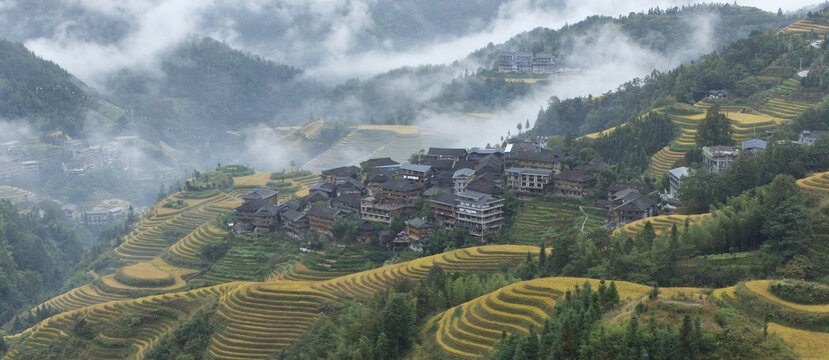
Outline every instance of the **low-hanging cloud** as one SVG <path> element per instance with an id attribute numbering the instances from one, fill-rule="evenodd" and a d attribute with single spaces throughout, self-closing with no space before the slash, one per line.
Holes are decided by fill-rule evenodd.
<path id="1" fill-rule="evenodd" d="M 513 102 L 503 109 L 496 112 L 492 118 L 476 118 L 446 113 L 423 113 L 417 124 L 441 134 L 452 134 L 443 140 L 443 145 L 461 147 L 482 147 L 487 144 L 497 144 L 509 133 L 515 134 L 518 130 L 516 124 L 535 123 L 539 109 L 546 106 L 550 97 L 555 96 L 561 99 L 592 95 L 596 96 L 616 89 L 619 85 L 636 78 L 643 78 L 654 70 L 665 71 L 713 50 L 715 45 L 710 39 L 710 31 L 718 20 L 714 15 L 700 15 L 687 21 L 691 33 L 681 52 L 660 53 L 639 42 L 634 41 L 611 23 L 594 32 L 580 36 L 573 42 L 581 45 L 562 59 L 563 64 L 579 64 L 582 70 L 574 75 L 555 77 L 550 84 L 542 87 L 529 96 Z"/>
<path id="2" fill-rule="evenodd" d="M 557 28 L 595 14 L 616 16 L 657 6 L 663 8 L 705 2 L 682 0 L 626 0 L 609 2 L 601 0 L 564 0 L 551 3 L 533 0 L 509 0 L 500 5 L 492 20 L 458 36 L 447 36 L 421 43 L 401 45 L 392 38 L 383 38 L 371 14 L 372 7 L 382 0 L 256 0 L 243 2 L 228 0 L 137 0 L 126 2 L 114 0 L 60 0 L 53 4 L 33 5 L 25 0 L 11 0 L 0 7 L 0 20 L 14 23 L 13 40 L 22 41 L 37 54 L 61 65 L 88 83 L 100 84 L 103 76 L 123 68 L 156 69 L 161 55 L 189 39 L 209 36 L 276 61 L 307 69 L 309 74 L 321 79 L 336 82 L 348 78 L 369 76 L 403 66 L 450 63 L 489 43 L 503 42 L 518 33 L 539 27 Z M 792 10 L 811 4 L 813 0 L 798 0 L 781 3 L 768 0 L 740 1 L 740 3 L 774 11 L 779 7 Z"/>

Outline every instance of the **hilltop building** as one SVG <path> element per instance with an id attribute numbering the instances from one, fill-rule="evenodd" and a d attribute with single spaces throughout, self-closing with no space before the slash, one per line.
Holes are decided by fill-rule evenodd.
<path id="1" fill-rule="evenodd" d="M 505 72 L 532 73 L 543 73 L 547 74 L 555 72 L 555 58 L 550 54 L 536 54 L 534 57 L 532 53 L 526 52 L 503 52 L 498 54 L 498 72 Z"/>

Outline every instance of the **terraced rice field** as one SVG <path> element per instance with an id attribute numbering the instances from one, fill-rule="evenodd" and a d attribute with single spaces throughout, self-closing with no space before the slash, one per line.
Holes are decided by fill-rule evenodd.
<path id="1" fill-rule="evenodd" d="M 515 218 L 515 222 L 510 230 L 510 238 L 520 244 L 540 244 L 544 240 L 541 235 L 544 230 L 551 227 L 557 231 L 562 236 L 575 234 L 579 232 L 586 217 L 579 208 L 579 204 L 574 202 L 556 201 L 535 200 L 526 202 L 520 207 Z M 584 227 L 585 231 L 602 226 L 607 218 L 607 213 L 602 210 L 598 210 L 588 206 L 583 207 L 588 216 Z"/>
<path id="2" fill-rule="evenodd" d="M 789 121 L 783 118 L 762 114 L 733 113 L 729 113 L 728 117 L 731 121 L 731 127 L 734 132 L 733 137 L 738 146 L 740 142 L 764 135 L 767 130 L 771 131 L 775 129 L 783 123 Z"/>
<path id="3" fill-rule="evenodd" d="M 214 359 L 250 359 L 265 358 L 286 348 L 308 330 L 327 304 L 339 302 L 338 298 L 329 293 L 311 288 L 305 283 L 300 282 L 278 281 L 280 282 L 257 283 L 237 288 L 222 300 L 217 313 L 227 320 L 227 326 L 221 331 L 214 335 L 208 351 Z"/>
<path id="4" fill-rule="evenodd" d="M 673 168 L 676 162 L 684 158 L 685 152 L 672 150 L 670 146 L 666 146 L 651 157 L 650 165 L 646 171 L 646 175 L 650 177 L 660 177 L 664 173 Z"/>
<path id="5" fill-rule="evenodd" d="M 168 285 L 153 287 L 141 287 L 124 284 L 115 279 L 114 274 L 104 275 L 99 278 L 99 282 L 95 282 L 78 287 L 45 302 L 41 306 L 56 311 L 71 311 L 107 302 L 135 298 L 137 294 L 148 291 L 157 292 L 170 292 L 179 291 L 186 287 L 184 279 L 196 272 L 195 270 L 176 267 L 166 263 L 161 258 L 156 258 L 150 263 L 139 263 L 126 267 L 127 276 L 142 280 L 172 277 L 173 282 Z"/>
<path id="6" fill-rule="evenodd" d="M 800 115 L 803 112 L 815 106 L 815 104 L 807 102 L 794 100 L 790 100 L 778 97 L 767 100 L 765 104 L 760 107 L 759 111 L 772 116 L 787 119 L 793 119 Z"/>
<path id="7" fill-rule="evenodd" d="M 769 323 L 768 332 L 776 335 L 792 346 L 802 360 L 819 360 L 826 359 L 829 355 L 829 333 L 815 332 L 797 329 L 788 327 L 775 323 Z"/>
<path id="8" fill-rule="evenodd" d="M 132 205 L 125 200 L 119 199 L 106 199 L 97 203 L 93 208 L 95 210 L 109 210 L 118 207 L 120 207 L 126 210 Z"/>
<path id="9" fill-rule="evenodd" d="M 818 34 L 822 34 L 829 33 L 829 26 L 819 24 L 813 21 L 808 19 L 804 19 L 796 22 L 779 31 L 784 32 L 791 32 L 796 33 L 809 32 L 813 31 Z"/>
<path id="10" fill-rule="evenodd" d="M 632 222 L 614 230 L 613 234 L 616 235 L 623 234 L 629 237 L 634 237 L 645 226 L 646 222 L 651 222 L 655 232 L 659 234 L 663 231 L 669 231 L 674 224 L 679 228 L 683 228 L 687 218 L 690 223 L 694 223 L 704 219 L 710 215 L 710 213 L 705 214 L 689 215 L 663 215 L 651 217 L 633 222 Z"/>
<path id="11" fill-rule="evenodd" d="M 302 262 L 296 262 L 292 268 L 284 272 L 272 274 L 271 279 L 276 280 L 309 281 L 323 281 L 350 274 L 360 271 L 360 267 L 365 266 L 366 262 L 362 253 L 354 253 L 352 254 L 326 254 L 325 256 L 313 255 L 304 258 Z"/>
<path id="12" fill-rule="evenodd" d="M 584 139 L 596 139 L 604 135 L 607 135 L 611 133 L 621 126 L 625 126 L 625 124 L 624 124 L 617 126 L 601 131 L 588 134 L 581 137 L 577 138 L 577 140 Z"/>
<path id="13" fill-rule="evenodd" d="M 277 353 L 292 343 L 308 330 L 327 304 L 337 303 L 343 298 L 366 299 L 388 288 L 394 283 L 402 279 L 421 279 L 427 275 L 432 266 L 439 265 L 447 272 L 466 271 L 483 272 L 500 270 L 504 264 L 516 264 L 526 258 L 527 253 L 537 253 L 538 247 L 511 245 L 492 245 L 459 250 L 349 275 L 325 281 L 310 282 L 302 281 L 277 281 L 250 284 L 233 291 L 220 302 L 219 314 L 227 319 L 228 325 L 226 329 L 215 335 L 209 349 L 211 355 L 217 359 L 248 359 L 265 358 L 270 354 Z"/>
<path id="14" fill-rule="evenodd" d="M 417 126 L 399 125 L 359 125 L 357 130 L 377 130 L 393 132 L 400 135 L 416 135 L 420 133 L 421 129 Z"/>
<path id="15" fill-rule="evenodd" d="M 438 326 L 435 336 L 437 343 L 451 355 L 463 358 L 479 358 L 488 354 L 501 339 L 502 332 L 515 333 L 528 333 L 531 327 L 540 328 L 553 310 L 559 297 L 576 286 L 581 286 L 588 280 L 593 289 L 597 289 L 600 281 L 593 279 L 558 277 L 531 280 L 513 284 L 450 309 L 432 319 Z M 651 288 L 647 286 L 626 282 L 615 282 L 621 298 L 638 297 L 644 296 Z M 662 294 L 666 296 L 679 293 L 692 294 L 703 290 L 696 288 L 661 288 Z"/>
<path id="16" fill-rule="evenodd" d="M 731 287 L 718 289 L 712 292 L 711 296 L 718 300 L 725 302 L 732 301 L 736 299 L 736 285 Z"/>
<path id="17" fill-rule="evenodd" d="M 415 280 L 423 278 L 427 275 L 432 266 L 437 265 L 447 272 L 467 271 L 472 272 L 491 272 L 496 271 L 506 264 L 517 264 L 526 259 L 527 253 L 538 254 L 538 247 L 517 245 L 491 245 L 479 247 L 461 249 L 423 258 L 353 274 L 314 284 L 311 286 L 340 296 L 358 299 L 367 299 L 377 292 L 387 288 L 396 281 L 406 278 Z"/>
<path id="18" fill-rule="evenodd" d="M 304 164 L 302 168 L 315 171 L 319 171 L 346 165 L 357 165 L 360 161 L 364 160 L 365 154 L 369 154 L 377 150 L 382 146 L 395 138 L 394 132 L 377 130 L 358 130 L 353 131 L 339 141 L 326 151 Z"/>
<path id="19" fill-rule="evenodd" d="M 163 258 L 177 265 L 195 267 L 202 267 L 206 262 L 198 256 L 203 246 L 221 241 L 229 233 L 213 224 L 209 222 L 204 224 L 174 244 L 167 252 Z"/>
<path id="20" fill-rule="evenodd" d="M 23 343 L 12 350 L 4 359 L 9 360 L 23 359 L 35 351 L 48 349 L 51 343 L 65 338 L 71 334 L 77 321 L 84 319 L 92 325 L 115 321 L 124 313 L 152 314 L 163 308 L 179 313 L 188 307 L 196 307 L 211 297 L 221 297 L 242 284 L 233 283 L 172 294 L 160 295 L 128 300 L 103 303 L 55 315 L 24 331 L 20 336 L 27 336 Z M 158 317 L 138 323 L 135 328 L 135 333 L 128 338 L 120 339 L 101 333 L 97 334 L 83 358 L 96 359 L 126 358 L 133 354 L 133 358 L 140 359 L 163 336 L 173 329 L 175 319 Z M 125 347 L 103 347 L 98 344 L 97 340 L 115 340 L 125 343 Z"/>
<path id="21" fill-rule="evenodd" d="M 227 194 L 222 193 L 213 197 L 203 200 L 186 200 L 187 207 L 180 209 L 165 208 L 160 205 L 166 201 L 161 202 L 152 208 L 149 217 L 141 221 L 131 233 L 126 236 L 124 241 L 115 251 L 125 263 L 148 261 L 159 255 L 172 244 L 205 223 L 233 209 L 238 202 Z M 168 199 L 176 200 L 175 194 Z"/>
<path id="22" fill-rule="evenodd" d="M 797 180 L 797 184 L 802 190 L 816 193 L 825 194 L 823 195 L 829 194 L 829 172 L 825 172 L 821 173 L 818 173 L 812 176 L 805 178 Z"/>
<path id="23" fill-rule="evenodd" d="M 11 186 L 0 186 L 0 199 L 9 201 L 13 203 L 20 203 L 26 201 L 33 201 L 37 200 L 37 196 L 33 193 L 29 191 L 19 188 Z"/>
<path id="24" fill-rule="evenodd" d="M 439 143 L 440 139 L 432 134 L 422 134 L 415 136 L 398 136 L 394 139 L 384 144 L 364 158 L 389 157 L 398 162 L 402 163 L 406 163 L 411 155 L 418 152 L 419 150 L 428 148 L 430 146 L 434 146 Z"/>
<path id="25" fill-rule="evenodd" d="M 267 262 L 269 258 L 268 254 L 272 254 L 276 249 L 274 242 L 268 239 L 252 239 L 247 241 L 237 240 L 222 258 L 212 264 L 207 271 L 190 281 L 191 284 L 206 285 L 213 285 L 231 281 L 246 280 L 264 280 L 265 276 L 258 272 Z"/>

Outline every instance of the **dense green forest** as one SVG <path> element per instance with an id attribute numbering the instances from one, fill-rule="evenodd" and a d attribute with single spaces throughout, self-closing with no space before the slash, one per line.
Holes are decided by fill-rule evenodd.
<path id="1" fill-rule="evenodd" d="M 44 202 L 26 213 L 19 213 L 17 208 L 7 201 L 0 201 L 0 323 L 4 323 L 12 319 L 19 310 L 26 306 L 32 306 L 54 294 L 62 288 L 66 279 L 73 273 L 75 265 L 79 262 L 84 251 L 79 237 L 61 209 L 50 203 Z"/>
<path id="2" fill-rule="evenodd" d="M 85 114 L 84 109 L 89 106 L 90 100 L 85 88 L 77 79 L 54 63 L 38 57 L 19 43 L 14 43 L 0 39 L 0 101 L 0 117 L 13 120 L 22 119 L 38 130 L 48 131 L 55 130 L 63 130 L 71 134 L 77 134 L 82 130 Z"/>

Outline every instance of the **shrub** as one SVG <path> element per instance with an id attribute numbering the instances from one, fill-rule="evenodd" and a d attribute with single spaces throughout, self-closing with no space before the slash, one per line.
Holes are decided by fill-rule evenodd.
<path id="1" fill-rule="evenodd" d="M 152 278 L 142 279 L 129 276 L 123 273 L 123 270 L 120 270 L 115 273 L 114 278 L 117 281 L 122 284 L 135 287 L 149 288 L 164 287 L 170 286 L 175 283 L 175 279 L 171 276 L 163 278 Z"/>
<path id="2" fill-rule="evenodd" d="M 829 304 L 829 286 L 813 282 L 797 280 L 782 280 L 780 281 L 774 281 L 769 283 L 769 292 L 782 299 L 795 303 L 808 305 Z"/>

